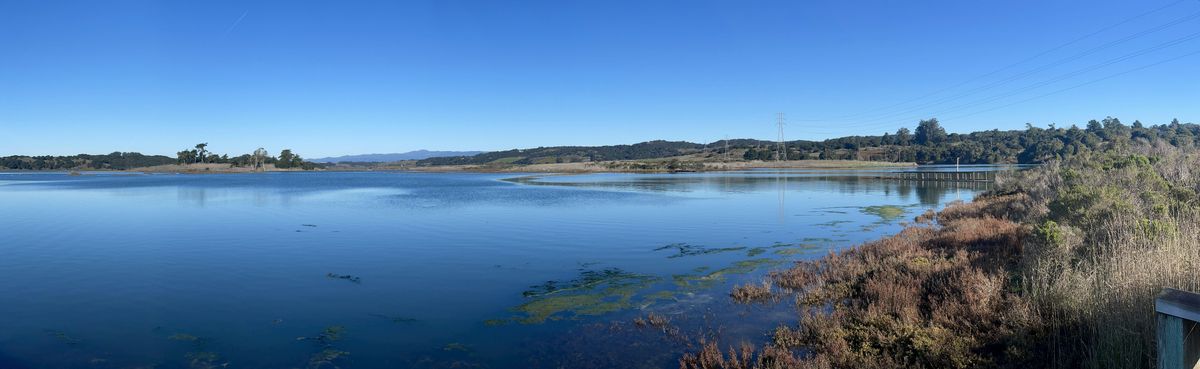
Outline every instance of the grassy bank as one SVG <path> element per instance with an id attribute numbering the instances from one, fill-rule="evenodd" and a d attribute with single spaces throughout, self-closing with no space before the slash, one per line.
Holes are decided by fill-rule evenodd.
<path id="1" fill-rule="evenodd" d="M 926 213 L 896 235 L 812 261 L 804 262 L 769 276 L 770 294 L 794 299 L 798 324 L 782 323 L 762 346 L 710 341 L 681 360 L 681 368 L 908 368 L 1043 367 L 1150 368 L 1155 366 L 1153 298 L 1164 286 L 1196 291 L 1200 284 L 1200 214 L 1197 210 L 1200 181 L 1200 157 L 1194 150 L 1150 144 L 1083 154 L 1002 180 L 998 188 L 969 203 L 954 203 L 938 213 Z"/>

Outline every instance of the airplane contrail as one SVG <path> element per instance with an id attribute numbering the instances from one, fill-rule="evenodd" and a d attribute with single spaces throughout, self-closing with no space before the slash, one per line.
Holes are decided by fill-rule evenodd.
<path id="1" fill-rule="evenodd" d="M 247 11 L 244 11 L 241 15 L 232 25 L 228 27 L 224 33 L 225 37 L 226 36 L 235 28 L 236 28 L 245 17 L 248 13 L 248 9 Z"/>

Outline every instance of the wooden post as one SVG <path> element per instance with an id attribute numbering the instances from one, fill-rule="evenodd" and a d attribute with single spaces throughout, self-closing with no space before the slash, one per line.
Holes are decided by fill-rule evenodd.
<path id="1" fill-rule="evenodd" d="M 1200 368 L 1200 332 L 1195 332 L 1200 318 L 1200 294 L 1192 293 L 1165 287 L 1155 300 L 1156 319 L 1157 323 L 1158 369 L 1175 369 Z"/>

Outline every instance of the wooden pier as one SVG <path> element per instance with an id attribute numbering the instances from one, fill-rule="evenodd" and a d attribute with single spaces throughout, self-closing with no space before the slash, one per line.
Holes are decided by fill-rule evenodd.
<path id="1" fill-rule="evenodd" d="M 996 178 L 997 171 L 957 171 L 953 172 L 917 171 L 911 171 L 907 172 L 893 172 L 879 173 L 877 178 L 902 180 L 911 181 L 936 181 L 959 182 L 993 182 Z"/>
<path id="2" fill-rule="evenodd" d="M 1195 331 L 1200 324 L 1200 294 L 1193 293 L 1169 288 L 1165 288 L 1155 300 L 1155 308 L 1157 320 L 1158 369 L 1190 369 L 1200 367 L 1200 332 Z"/>

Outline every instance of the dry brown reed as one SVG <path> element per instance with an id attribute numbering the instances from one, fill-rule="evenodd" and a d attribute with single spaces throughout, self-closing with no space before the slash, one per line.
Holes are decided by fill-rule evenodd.
<path id="1" fill-rule="evenodd" d="M 742 303 L 762 303 L 776 301 L 776 296 L 772 294 L 772 285 L 770 279 L 757 283 L 748 283 L 734 287 L 730 295 L 735 302 Z"/>
<path id="2" fill-rule="evenodd" d="M 923 214 L 898 234 L 771 274 L 771 280 L 781 293 L 795 293 L 800 324 L 776 328 L 770 343 L 758 349 L 745 344 L 724 354 L 712 341 L 681 361 L 681 368 L 763 368 L 764 357 L 794 367 L 883 368 L 1053 367 L 1154 368 L 1153 297 L 1164 287 L 1200 290 L 1200 159 L 1196 151 L 1159 144 L 1082 154 L 1072 159 L 1002 178 L 997 189 L 968 203 L 954 203 L 939 212 Z M 737 286 L 734 295 L 748 295 L 756 286 Z"/>

